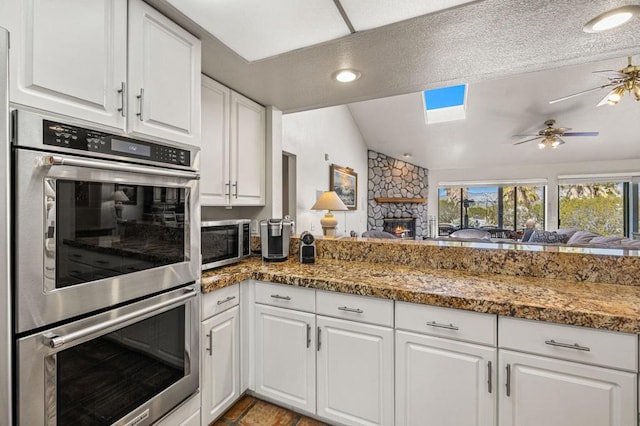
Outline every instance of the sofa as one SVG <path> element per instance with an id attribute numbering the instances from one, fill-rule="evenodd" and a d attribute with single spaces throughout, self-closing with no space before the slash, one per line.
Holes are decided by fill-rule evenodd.
<path id="1" fill-rule="evenodd" d="M 545 244 L 562 245 L 572 247 L 606 248 L 625 249 L 640 250 L 640 240 L 635 240 L 622 236 L 604 236 L 600 234 L 588 231 L 580 230 L 573 228 L 563 228 L 556 231 L 535 230 L 528 241 L 522 243 L 527 244 Z"/>

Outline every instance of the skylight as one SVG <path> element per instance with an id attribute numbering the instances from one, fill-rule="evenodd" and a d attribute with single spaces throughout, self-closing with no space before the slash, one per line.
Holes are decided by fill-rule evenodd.
<path id="1" fill-rule="evenodd" d="M 467 84 L 452 86 L 428 90 L 423 91 L 423 96 L 425 104 L 425 114 L 427 124 L 431 124 L 459 120 L 466 118 L 466 102 Z"/>

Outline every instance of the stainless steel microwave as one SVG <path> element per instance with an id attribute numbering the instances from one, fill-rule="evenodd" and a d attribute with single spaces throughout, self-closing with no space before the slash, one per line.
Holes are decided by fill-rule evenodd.
<path id="1" fill-rule="evenodd" d="M 206 270 L 240 261 L 240 260 L 249 256 L 251 252 L 250 245 L 250 219 L 238 219 L 236 220 L 206 221 L 201 223 L 201 241 L 202 271 Z"/>

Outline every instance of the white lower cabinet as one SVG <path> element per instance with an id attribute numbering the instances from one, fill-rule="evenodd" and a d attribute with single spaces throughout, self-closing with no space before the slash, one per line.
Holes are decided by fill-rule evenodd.
<path id="1" fill-rule="evenodd" d="M 396 330 L 396 426 L 490 426 L 496 424 L 496 349 L 475 344 Z"/>
<path id="2" fill-rule="evenodd" d="M 315 413 L 316 407 L 316 353 L 315 336 L 316 318 L 315 314 L 295 310 L 257 304 L 255 304 L 255 391 L 259 394 L 284 404 L 309 413 Z"/>
<path id="3" fill-rule="evenodd" d="M 392 328 L 327 317 L 318 315 L 317 320 L 318 331 L 317 376 L 317 414 L 322 417 L 346 425 L 392 425 L 394 414 L 393 381 L 394 371 L 393 340 L 393 332 Z"/>
<path id="4" fill-rule="evenodd" d="M 504 378 L 502 383 L 499 421 L 501 426 L 633 426 L 637 424 L 636 400 L 636 375 L 632 373 L 505 350 L 500 350 L 500 369 Z"/>

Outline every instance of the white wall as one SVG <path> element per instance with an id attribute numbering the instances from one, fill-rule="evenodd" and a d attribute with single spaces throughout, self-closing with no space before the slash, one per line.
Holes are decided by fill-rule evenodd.
<path id="1" fill-rule="evenodd" d="M 309 231 L 316 235 L 321 235 L 320 219 L 327 212 L 309 210 L 316 200 L 318 191 L 326 191 L 329 187 L 329 170 L 331 164 L 352 168 L 358 175 L 358 191 L 357 210 L 334 213 L 338 221 L 336 236 L 348 234 L 353 229 L 360 235 L 367 229 L 367 148 L 347 106 L 337 106 L 328 108 L 283 115 L 283 133 L 282 150 L 297 156 L 297 184 L 296 233 Z M 325 154 L 329 156 L 325 161 Z"/>
<path id="2" fill-rule="evenodd" d="M 437 169 L 429 171 L 429 187 L 428 212 L 437 216 L 438 202 L 438 186 L 445 182 L 502 181 L 524 179 L 547 179 L 547 198 L 546 229 L 552 230 L 557 229 L 558 215 L 558 195 L 557 188 L 559 175 L 588 175 L 614 173 L 628 173 L 632 175 L 640 175 L 640 162 L 636 159 L 631 160 L 582 162 L 576 163 L 564 163 L 522 166 L 506 166 L 486 168 L 464 169 Z"/>

